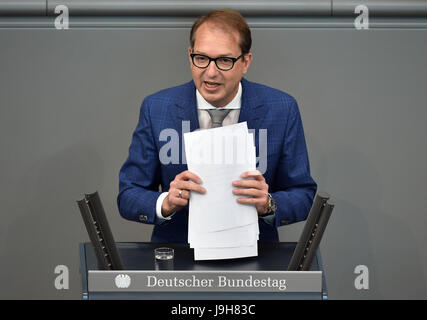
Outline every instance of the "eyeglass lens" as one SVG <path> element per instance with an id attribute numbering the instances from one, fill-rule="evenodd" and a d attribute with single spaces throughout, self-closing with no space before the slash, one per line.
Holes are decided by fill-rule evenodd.
<path id="1" fill-rule="evenodd" d="M 225 57 L 220 57 L 214 60 L 218 68 L 227 70 L 232 68 L 234 64 L 233 60 L 229 58 Z M 197 67 L 204 68 L 208 66 L 210 61 L 208 57 L 201 55 L 196 55 L 192 58 L 194 63 Z"/>

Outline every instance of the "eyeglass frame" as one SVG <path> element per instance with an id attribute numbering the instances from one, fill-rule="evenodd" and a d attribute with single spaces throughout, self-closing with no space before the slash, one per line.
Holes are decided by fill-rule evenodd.
<path id="1" fill-rule="evenodd" d="M 233 69 L 235 64 L 239 59 L 244 57 L 245 54 L 243 53 L 239 56 L 237 58 L 225 56 L 221 56 L 216 58 L 212 58 L 204 54 L 190 53 L 191 60 L 194 66 L 201 69 L 205 69 L 208 68 L 211 62 L 214 61 L 215 64 L 218 69 L 222 71 L 228 71 Z M 233 63 L 230 69 L 223 69 L 218 66 L 217 61 L 218 59 L 222 59 L 224 58 L 231 59 Z M 209 61 L 206 67 L 202 67 L 198 66 L 194 63 L 194 57 L 196 56 L 201 56 L 205 57 L 210 60 Z"/>

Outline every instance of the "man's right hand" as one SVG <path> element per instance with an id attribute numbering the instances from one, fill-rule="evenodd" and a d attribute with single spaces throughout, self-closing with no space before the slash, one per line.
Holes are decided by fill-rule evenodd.
<path id="1" fill-rule="evenodd" d="M 173 181 L 170 184 L 169 192 L 167 196 L 163 201 L 161 210 L 164 217 L 167 217 L 173 213 L 180 210 L 187 205 L 190 197 L 190 191 L 194 191 L 202 194 L 206 194 L 206 189 L 199 185 L 203 182 L 197 175 L 187 170 L 177 175 Z"/>

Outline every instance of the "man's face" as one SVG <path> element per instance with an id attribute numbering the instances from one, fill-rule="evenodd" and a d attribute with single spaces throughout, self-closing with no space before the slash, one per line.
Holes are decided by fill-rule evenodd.
<path id="1" fill-rule="evenodd" d="M 216 107 L 223 107 L 229 103 L 234 98 L 237 93 L 239 84 L 243 75 L 247 73 L 253 55 L 250 53 L 245 55 L 244 60 L 240 59 L 235 62 L 234 66 L 231 70 L 225 71 L 219 70 L 213 60 L 208 67 L 204 69 L 199 68 L 193 65 L 190 55 L 189 57 L 193 79 L 196 87 L 206 101 Z M 208 22 L 201 25 L 196 32 L 195 37 L 194 48 L 189 47 L 189 53 L 203 54 L 212 58 L 223 57 L 231 57 L 236 58 L 242 54 L 239 44 L 239 36 L 238 32 L 228 32 Z"/>

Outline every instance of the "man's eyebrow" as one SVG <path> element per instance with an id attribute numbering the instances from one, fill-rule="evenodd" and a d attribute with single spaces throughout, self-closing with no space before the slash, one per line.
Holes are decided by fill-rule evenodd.
<path id="1" fill-rule="evenodd" d="M 223 54 L 216 56 L 219 57 L 232 57 L 234 56 L 230 53 L 225 53 L 227 54 Z M 206 56 L 210 56 L 209 55 L 203 52 L 197 51 L 193 51 L 193 53 L 197 54 L 201 54 Z M 216 57 L 211 57 L 214 58 Z"/>

